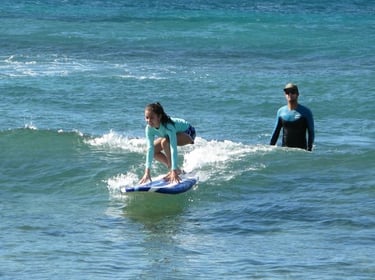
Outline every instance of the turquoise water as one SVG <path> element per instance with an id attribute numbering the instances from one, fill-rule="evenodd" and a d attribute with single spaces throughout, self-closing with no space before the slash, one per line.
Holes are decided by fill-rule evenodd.
<path id="1" fill-rule="evenodd" d="M 375 5 L 369 1 L 216 1 L 81 1 L 1 1 L 0 6 L 0 110 L 2 117 L 0 123 L 0 279 L 192 279 L 373 279 L 375 274 L 375 188 L 374 165 L 375 123 L 374 119 Z M 153 194 L 119 195 L 120 186 L 135 184 L 143 174 L 145 158 L 144 119 L 143 114 L 145 105 L 159 100 L 170 115 L 187 119 L 196 127 L 198 135 L 195 145 L 181 148 L 179 158 L 183 169 L 197 173 L 201 181 L 192 191 L 174 196 Z M 268 146 L 277 111 L 285 103 L 282 88 L 290 80 L 300 87 L 300 103 L 309 107 L 315 117 L 316 139 L 313 152 Z M 153 176 L 167 171 L 155 164 Z"/>

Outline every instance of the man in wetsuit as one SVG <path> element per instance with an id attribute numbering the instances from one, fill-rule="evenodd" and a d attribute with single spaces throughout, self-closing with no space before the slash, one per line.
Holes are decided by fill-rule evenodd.
<path id="1" fill-rule="evenodd" d="M 314 122 L 312 112 L 306 107 L 298 104 L 299 91 L 297 85 L 288 82 L 284 89 L 285 96 L 288 104 L 280 108 L 277 112 L 276 124 L 271 138 L 270 145 L 275 145 L 279 136 L 281 128 L 283 128 L 282 146 L 305 149 L 311 151 L 313 146 L 314 138 Z M 306 129 L 308 133 L 308 138 L 306 142 Z"/>

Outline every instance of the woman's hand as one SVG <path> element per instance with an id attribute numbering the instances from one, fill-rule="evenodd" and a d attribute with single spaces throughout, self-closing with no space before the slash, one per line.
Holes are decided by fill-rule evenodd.
<path id="1" fill-rule="evenodd" d="M 164 178 L 164 180 L 169 181 L 171 183 L 179 183 L 181 182 L 181 178 L 179 176 L 179 172 L 180 174 L 179 170 L 173 170 L 169 172 Z"/>
<path id="2" fill-rule="evenodd" d="M 150 170 L 148 169 L 146 169 L 144 174 L 140 181 L 139 180 L 139 184 L 141 184 L 145 183 L 149 181 L 151 182 L 152 180 L 151 181 Z"/>

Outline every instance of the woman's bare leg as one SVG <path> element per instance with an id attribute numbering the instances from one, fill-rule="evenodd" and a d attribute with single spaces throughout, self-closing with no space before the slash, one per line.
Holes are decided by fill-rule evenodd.
<path id="1" fill-rule="evenodd" d="M 156 160 L 160 162 L 166 166 L 169 169 L 168 161 L 166 155 L 162 152 L 163 148 L 162 145 L 162 141 L 166 139 L 167 138 L 159 138 L 154 141 L 154 156 L 155 160 Z"/>
<path id="2" fill-rule="evenodd" d="M 183 132 L 179 132 L 181 133 L 177 133 L 177 145 L 180 146 L 184 146 L 188 144 L 193 144 L 194 142 L 192 138 L 187 134 Z"/>
<path id="3" fill-rule="evenodd" d="M 168 138 L 159 138 L 154 141 L 154 155 L 155 159 L 163 164 L 169 169 L 171 168 L 171 159 L 170 142 Z M 192 138 L 187 134 L 182 132 L 183 133 L 177 133 L 177 145 L 179 146 L 183 146 L 188 144 L 192 144 L 194 143 Z"/>

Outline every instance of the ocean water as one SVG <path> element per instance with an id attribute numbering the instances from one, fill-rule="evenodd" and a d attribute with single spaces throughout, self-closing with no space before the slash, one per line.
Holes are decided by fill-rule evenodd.
<path id="1" fill-rule="evenodd" d="M 356 279 L 375 279 L 375 186 L 374 165 L 375 123 L 374 118 L 375 96 L 375 2 L 362 0 L 316 1 L 271 0 L 267 1 L 196 0 L 188 1 L 113 1 L 61 0 L 17 1 L 3 0 L 0 4 L 0 232 L 0 279 Z M 180 166 L 199 175 L 199 184 L 191 191 L 178 195 L 142 194 L 120 195 L 119 187 L 136 183 L 143 174 L 145 158 L 144 108 L 147 103 L 160 101 L 169 115 L 189 120 L 197 128 L 196 144 L 179 148 Z M 315 117 L 316 137 L 313 152 L 269 146 L 277 109 L 286 103 L 281 89 L 288 82 L 298 83 L 301 93 L 299 101 L 311 109 Z M 152 175 L 156 176 L 167 171 L 155 162 Z"/>

